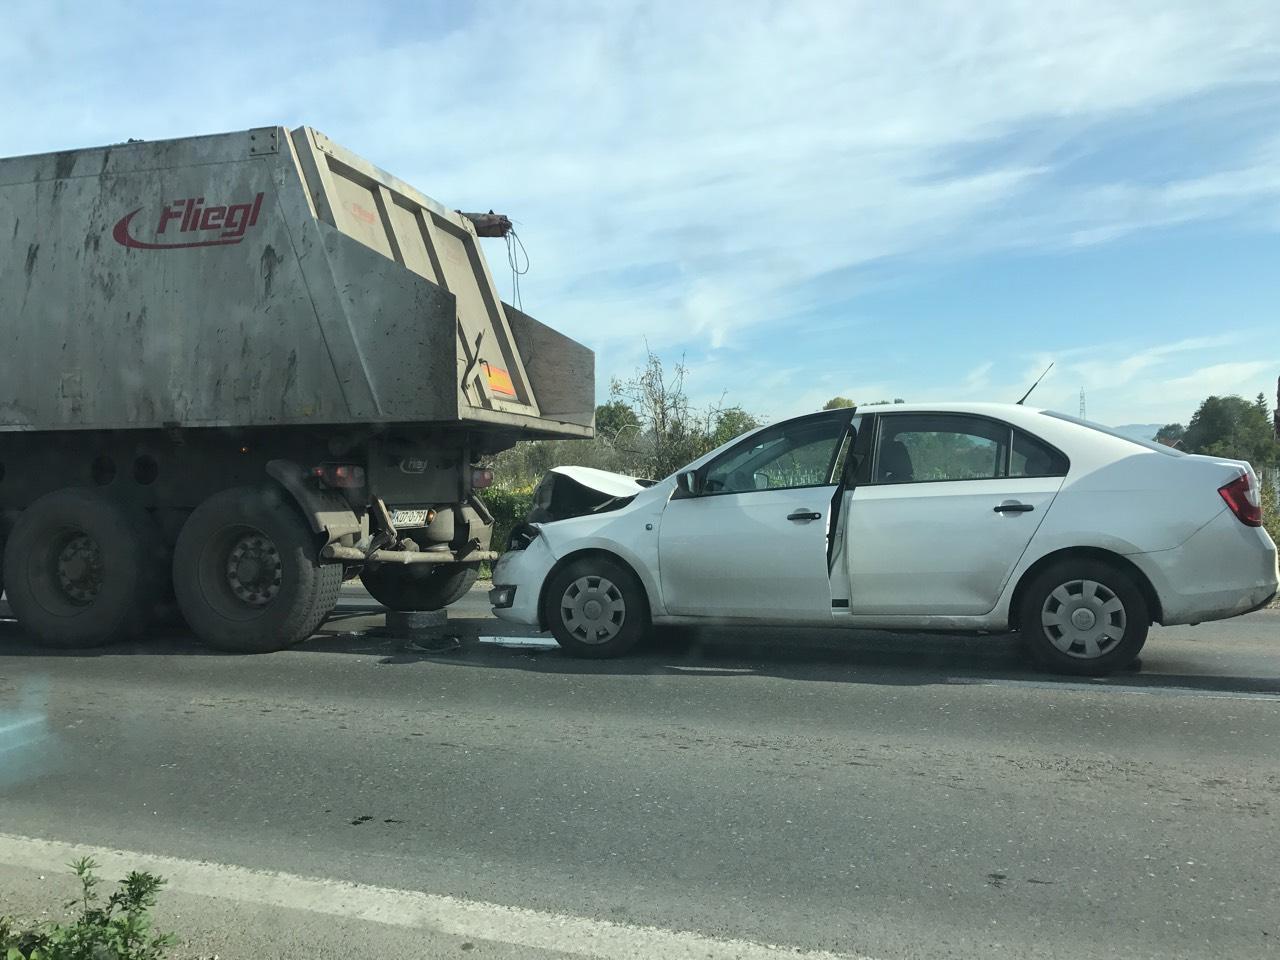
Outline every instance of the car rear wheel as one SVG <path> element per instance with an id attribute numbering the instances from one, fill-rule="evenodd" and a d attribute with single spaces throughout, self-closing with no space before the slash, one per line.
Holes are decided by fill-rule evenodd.
<path id="1" fill-rule="evenodd" d="M 1083 560 L 1058 563 L 1039 574 L 1025 592 L 1020 613 L 1021 634 L 1033 659 L 1045 669 L 1068 674 L 1098 676 L 1114 672 L 1135 660 L 1146 641 L 1151 617 L 1145 598 L 1129 574 L 1103 561 Z"/>
<path id="2" fill-rule="evenodd" d="M 318 564 L 318 547 L 314 535 L 292 503 L 274 485 L 234 488 L 212 496 L 193 511 L 180 532 L 173 556 L 173 588 L 183 614 L 196 636 L 211 647 L 234 652 L 265 652 L 285 648 L 309 638 L 336 604 L 342 580 L 342 566 Z"/>
<path id="3" fill-rule="evenodd" d="M 479 563 L 402 564 L 384 563 L 366 566 L 361 575 L 362 582 L 370 594 L 382 605 L 396 611 L 429 611 L 440 610 L 465 596 L 477 580 L 479 569 Z"/>
<path id="4" fill-rule="evenodd" d="M 155 613 L 163 580 L 164 552 L 157 527 L 147 514 L 119 503 L 91 489 L 69 488 L 49 493 L 26 508 L 7 537 L 3 558 L 9 605 L 25 631 L 47 646 L 66 648 L 91 647 L 140 634 Z"/>
<path id="5" fill-rule="evenodd" d="M 544 599 L 544 618 L 560 646 L 572 655 L 587 658 L 606 658 L 620 656 L 630 651 L 646 637 L 649 625 L 648 600 L 638 579 L 620 563 L 604 557 L 589 557 L 571 562 L 554 575 L 548 584 Z"/>

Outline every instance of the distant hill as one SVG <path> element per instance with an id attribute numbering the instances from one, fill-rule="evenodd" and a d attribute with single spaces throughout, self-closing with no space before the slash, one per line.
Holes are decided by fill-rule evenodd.
<path id="1" fill-rule="evenodd" d="M 1150 424 L 1128 424 L 1111 427 L 1117 432 L 1127 437 L 1145 441 L 1154 440 L 1156 434 L 1164 424 L 1152 423 Z"/>

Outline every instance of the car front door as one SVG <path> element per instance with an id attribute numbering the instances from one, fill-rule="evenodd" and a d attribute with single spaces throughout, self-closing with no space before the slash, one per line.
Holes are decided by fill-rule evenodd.
<path id="1" fill-rule="evenodd" d="M 786 421 L 751 435 L 699 469 L 689 490 L 678 490 L 662 512 L 659 535 L 659 569 L 665 608 L 676 615 L 798 622 L 831 621 L 830 586 L 827 565 L 827 535 L 842 452 L 847 448 L 852 412 L 848 409 Z"/>
<path id="2" fill-rule="evenodd" d="M 968 616 L 992 611 L 1006 582 L 1060 489 L 1069 464 L 1062 453 L 1008 423 L 976 415 L 913 413 L 879 415 L 869 475 L 846 495 L 844 536 L 850 614 Z"/>

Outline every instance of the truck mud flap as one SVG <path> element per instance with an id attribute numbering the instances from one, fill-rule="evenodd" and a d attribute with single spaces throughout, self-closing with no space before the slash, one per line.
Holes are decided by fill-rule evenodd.
<path id="1" fill-rule="evenodd" d="M 362 532 L 362 523 L 345 499 L 338 494 L 315 489 L 307 484 L 305 470 L 291 461 L 277 459 L 269 461 L 266 466 L 266 471 L 270 477 L 278 482 L 294 498 L 314 532 L 326 534 L 328 545 L 350 535 L 359 538 Z"/>

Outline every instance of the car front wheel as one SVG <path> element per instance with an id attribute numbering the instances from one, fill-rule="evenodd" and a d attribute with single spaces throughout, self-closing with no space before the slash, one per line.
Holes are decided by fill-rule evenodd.
<path id="1" fill-rule="evenodd" d="M 587 557 L 570 563 L 555 574 L 548 584 L 544 599 L 544 618 L 559 645 L 571 655 L 589 658 L 606 658 L 620 656 L 632 650 L 647 634 L 649 623 L 647 598 L 638 579 L 623 565 L 604 557 Z"/>
<path id="2" fill-rule="evenodd" d="M 1132 663 L 1146 642 L 1151 616 L 1142 592 L 1127 573 L 1103 561 L 1083 560 L 1058 563 L 1039 574 L 1024 594 L 1020 614 L 1021 634 L 1033 659 L 1043 668 L 1061 673 L 1095 676 L 1105 675 Z"/>

